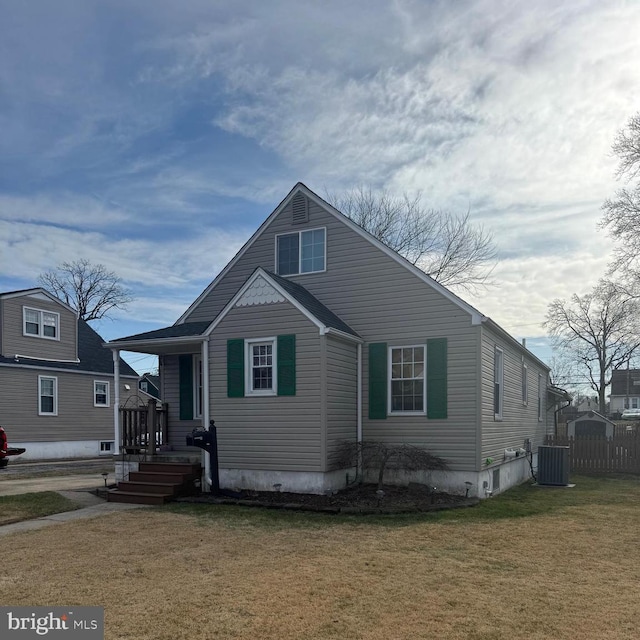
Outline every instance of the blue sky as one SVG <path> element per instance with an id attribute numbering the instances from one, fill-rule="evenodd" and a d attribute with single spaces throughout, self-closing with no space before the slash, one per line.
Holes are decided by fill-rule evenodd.
<path id="1" fill-rule="evenodd" d="M 494 234 L 501 260 L 494 274 L 497 286 L 467 299 L 545 359 L 549 353 L 541 324 L 549 300 L 587 290 L 603 274 L 613 247 L 598 225 L 601 204 L 617 187 L 611 144 L 616 133 L 640 106 L 640 5 L 636 2 L 541 2 L 313 1 L 90 1 L 0 1 L 0 291 L 35 286 L 38 274 L 65 260 L 84 257 L 116 271 L 137 296 L 128 311 L 96 326 L 106 340 L 173 324 L 298 180 L 322 195 L 365 183 L 398 193 L 421 190 L 427 206 L 465 213 Z M 150 363 L 135 354 L 128 360 L 142 372 Z"/>

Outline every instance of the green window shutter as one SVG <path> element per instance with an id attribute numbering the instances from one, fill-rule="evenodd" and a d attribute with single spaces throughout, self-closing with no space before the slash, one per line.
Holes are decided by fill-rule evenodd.
<path id="1" fill-rule="evenodd" d="M 447 338 L 440 339 L 431 339 L 427 340 L 427 417 L 431 419 L 440 419 L 447 418 Z"/>
<path id="2" fill-rule="evenodd" d="M 180 420 L 193 420 L 193 367 L 191 355 L 179 355 L 179 416 Z"/>
<path id="3" fill-rule="evenodd" d="M 244 368 L 244 339 L 231 339 L 227 341 L 227 396 L 231 398 L 244 397 L 244 379 L 245 375 Z"/>
<path id="4" fill-rule="evenodd" d="M 369 419 L 387 419 L 387 387 L 388 383 L 387 378 L 387 343 L 373 343 L 369 345 Z"/>
<path id="5" fill-rule="evenodd" d="M 296 396 L 296 335 L 281 335 L 277 337 L 277 392 L 278 396 Z"/>

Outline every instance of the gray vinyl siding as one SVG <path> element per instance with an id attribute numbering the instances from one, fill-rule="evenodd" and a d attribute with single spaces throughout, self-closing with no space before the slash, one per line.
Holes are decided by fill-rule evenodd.
<path id="1" fill-rule="evenodd" d="M 362 336 L 367 344 L 363 345 L 363 435 L 365 439 L 378 439 L 422 445 L 448 460 L 453 469 L 476 469 L 476 440 L 479 427 L 476 385 L 479 332 L 467 312 L 322 208 L 310 201 L 309 223 L 291 226 L 291 207 L 283 209 L 209 294 L 191 312 L 186 321 L 210 320 L 214 318 L 258 265 L 273 271 L 275 267 L 275 234 L 321 227 L 326 227 L 326 272 L 292 277 Z M 427 420 L 426 416 L 391 416 L 385 420 L 369 421 L 367 416 L 368 342 L 386 342 L 390 345 L 424 344 L 428 338 L 448 338 L 448 418 L 443 420 Z"/>
<path id="2" fill-rule="evenodd" d="M 326 344 L 326 400 L 327 466 L 329 470 L 336 468 L 335 459 L 339 455 L 342 444 L 346 441 L 355 442 L 357 435 L 357 345 L 328 337 Z"/>
<path id="3" fill-rule="evenodd" d="M 161 377 L 163 390 L 162 399 L 168 406 L 168 441 L 175 450 L 184 450 L 189 449 L 186 445 L 186 436 L 190 434 L 194 428 L 204 428 L 202 418 L 195 418 L 191 420 L 180 420 L 179 373 L 179 355 L 164 355 L 162 359 Z M 192 357 L 200 355 L 201 351 L 191 353 Z M 211 419 L 216 419 L 212 414 Z"/>
<path id="4" fill-rule="evenodd" d="M 482 327 L 482 437 L 481 458 L 482 462 L 491 457 L 496 464 L 504 461 L 504 448 L 522 448 L 525 438 L 532 439 L 533 451 L 543 442 L 549 420 L 553 421 L 553 415 L 549 416 L 546 404 L 547 371 L 533 360 L 526 357 L 528 388 L 528 401 L 526 405 L 522 402 L 522 353 L 486 327 Z M 504 371 L 503 379 L 504 383 L 502 420 L 496 420 L 494 412 L 494 361 L 496 346 L 503 351 Z M 542 421 L 538 421 L 538 374 L 542 375 L 543 394 Z"/>
<path id="5" fill-rule="evenodd" d="M 215 420 L 218 431 L 220 468 L 295 471 L 324 471 L 322 410 L 321 401 L 321 381 L 319 373 L 320 351 L 320 338 L 318 328 L 289 303 L 283 303 L 233 308 L 213 332 L 210 344 L 210 382 L 212 390 L 211 415 Z M 227 398 L 227 340 L 275 337 L 284 334 L 296 334 L 296 396 L 279 396 Z"/>
<path id="6" fill-rule="evenodd" d="M 88 373 L 73 373 L 48 369 L 24 368 L 13 366 L 0 366 L 0 424 L 6 429 L 11 442 L 42 442 L 96 440 L 114 440 L 114 391 L 113 376 Z M 58 416 L 39 415 L 39 376 L 57 377 Z M 94 381 L 109 381 L 110 402 L 108 407 L 94 407 Z M 128 378 L 121 381 L 120 397 L 123 404 L 130 393 L 123 385 L 127 384 L 135 390 L 135 380 Z"/>
<path id="7" fill-rule="evenodd" d="M 52 360 L 75 360 L 77 356 L 77 318 L 75 314 L 61 305 L 49 300 L 45 300 L 31 296 L 20 296 L 3 300 L 2 309 L 2 336 L 1 353 L 5 356 L 19 355 Z M 59 313 L 59 340 L 48 339 L 36 336 L 23 336 L 23 307 L 44 311 Z"/>

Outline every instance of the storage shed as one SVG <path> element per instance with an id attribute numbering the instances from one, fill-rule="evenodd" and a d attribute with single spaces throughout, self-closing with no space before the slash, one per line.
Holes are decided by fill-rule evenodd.
<path id="1" fill-rule="evenodd" d="M 569 422 L 567 426 L 567 434 L 569 438 L 592 437 L 601 437 L 612 438 L 614 434 L 614 430 L 615 424 L 609 419 L 595 411 L 590 411 L 575 419 Z"/>

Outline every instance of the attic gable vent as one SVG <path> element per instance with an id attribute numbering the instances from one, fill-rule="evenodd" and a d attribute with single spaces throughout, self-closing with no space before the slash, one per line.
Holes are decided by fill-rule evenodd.
<path id="1" fill-rule="evenodd" d="M 297 193 L 292 200 L 292 224 L 300 224 L 308 222 L 309 217 L 308 212 L 308 199 L 303 193 Z"/>

